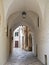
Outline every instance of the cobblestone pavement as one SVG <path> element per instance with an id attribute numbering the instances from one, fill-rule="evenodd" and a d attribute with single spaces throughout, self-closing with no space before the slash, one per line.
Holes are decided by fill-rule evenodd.
<path id="1" fill-rule="evenodd" d="M 8 60 L 6 64 L 7 65 L 43 65 L 39 62 L 41 61 L 37 61 L 39 60 L 35 57 L 34 57 L 32 52 L 25 51 L 18 48 L 15 49 L 14 47 L 13 52 L 11 56 Z"/>

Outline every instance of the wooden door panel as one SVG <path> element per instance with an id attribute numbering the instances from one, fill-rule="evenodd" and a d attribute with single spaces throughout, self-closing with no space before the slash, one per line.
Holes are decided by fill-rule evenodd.
<path id="1" fill-rule="evenodd" d="M 15 48 L 19 47 L 18 46 L 18 41 L 15 41 Z"/>

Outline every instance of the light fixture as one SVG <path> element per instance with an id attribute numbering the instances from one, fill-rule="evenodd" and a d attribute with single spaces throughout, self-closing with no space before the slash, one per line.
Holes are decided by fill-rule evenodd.
<path id="1" fill-rule="evenodd" d="M 24 19 L 26 18 L 26 14 L 27 14 L 24 10 L 22 13 L 23 20 Z"/>

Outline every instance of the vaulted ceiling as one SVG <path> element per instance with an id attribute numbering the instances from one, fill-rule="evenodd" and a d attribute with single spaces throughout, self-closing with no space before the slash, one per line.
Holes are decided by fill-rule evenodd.
<path id="1" fill-rule="evenodd" d="M 5 14 L 5 18 L 9 24 L 10 29 L 11 28 L 15 28 L 14 29 L 18 26 L 22 24 L 22 25 L 26 25 L 27 24 L 28 25 L 33 29 L 37 28 L 37 19 L 39 16 L 39 19 L 43 19 L 42 18 L 44 14 L 44 11 L 46 3 L 47 0 L 3 0 L 4 8 L 5 13 L 3 14 Z M 22 17 L 22 14 L 21 14 L 24 10 L 27 14 L 25 21 Z"/>

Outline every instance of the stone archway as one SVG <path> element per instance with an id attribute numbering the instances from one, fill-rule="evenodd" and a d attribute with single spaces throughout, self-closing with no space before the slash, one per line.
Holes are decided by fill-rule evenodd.
<path id="1" fill-rule="evenodd" d="M 39 17 L 39 21 L 41 24 L 42 18 L 43 18 L 43 11 L 42 11 L 43 10 L 41 4 L 39 4 L 40 3 L 39 1 L 35 0 L 34 1 L 31 0 L 31 1 L 28 0 L 28 1 L 22 1 L 21 3 L 20 1 L 17 0 L 17 1 L 11 1 L 11 2 L 9 6 L 7 6 L 8 7 L 8 9 L 7 8 L 6 15 L 5 16 L 6 16 L 6 19 L 8 21 L 8 23 L 10 25 L 9 28 L 11 28 L 20 24 L 19 23 L 22 23 L 20 21 L 23 21 L 24 24 L 24 20 L 22 18 L 20 19 L 20 17 L 23 17 L 21 16 L 22 11 L 25 11 L 28 12 L 29 11 L 35 14 L 36 13 L 38 16 L 37 17 Z M 29 20 L 30 22 L 28 22 L 26 21 L 28 25 L 31 26 L 31 29 L 33 28 L 34 29 L 34 33 L 36 33 L 37 35 L 38 31 L 35 31 L 35 30 L 38 30 L 39 29 L 36 25 L 37 22 L 34 23 L 34 21 L 32 19 L 34 17 L 30 16 L 31 14 L 29 14 L 29 18 L 27 20 L 29 19 L 31 19 Z M 18 17 L 17 14 L 14 14 L 14 13 L 18 13 Z M 19 20 L 20 20 L 18 23 L 18 19 L 17 18 L 19 18 Z M 13 16 L 13 18 L 10 17 Z M 36 52 L 35 52 L 35 55 L 36 55 Z M 17 22 L 15 23 L 15 21 Z M 36 51 L 36 48 L 35 51 Z M 25 4 L 27 4 L 25 5 Z M 19 16 L 20 15 L 20 17 Z M 14 20 L 12 21 L 12 20 Z M 36 35 L 35 36 L 36 37 Z M 17 3 L 17 4 L 16 4 Z M 19 4 L 20 4 L 20 5 Z M 15 7 L 16 6 L 16 7 Z M 10 19 L 9 19 L 10 18 Z M 10 19 L 11 19 L 11 20 Z M 9 21 L 10 20 L 10 21 Z M 15 25 L 16 24 L 16 25 Z M 14 26 L 13 25 L 14 25 Z M 36 41 L 35 41 L 36 42 Z M 36 47 L 36 46 L 35 46 Z"/>

